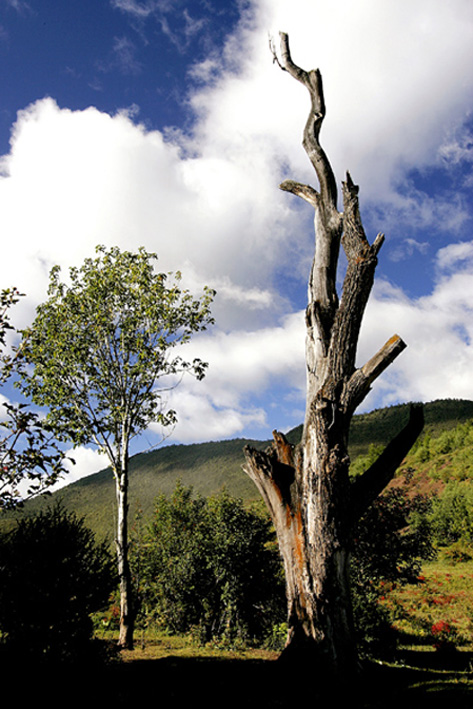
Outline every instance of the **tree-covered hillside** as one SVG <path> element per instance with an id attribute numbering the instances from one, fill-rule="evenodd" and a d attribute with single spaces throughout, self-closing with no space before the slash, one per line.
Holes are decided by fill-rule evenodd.
<path id="1" fill-rule="evenodd" d="M 246 444 L 261 448 L 268 446 L 270 441 L 249 441 L 244 438 L 188 445 L 170 445 L 131 458 L 130 487 L 130 509 L 131 521 L 139 508 L 146 516 L 153 508 L 155 499 L 160 493 L 171 494 L 178 480 L 206 497 L 225 489 L 232 495 L 245 500 L 259 499 L 259 495 L 254 485 L 242 470 L 244 460 L 243 449 Z M 448 453 L 440 452 L 449 439 L 454 440 L 453 433 L 457 426 L 473 420 L 473 400 L 439 400 L 425 405 L 425 429 L 418 443 L 406 461 L 406 465 L 422 473 L 423 478 L 431 472 L 446 477 L 455 477 L 460 457 L 464 468 L 473 457 L 473 448 L 469 453 L 465 446 L 452 444 Z M 85 518 L 88 525 L 101 536 L 113 537 L 115 507 L 114 484 L 110 469 L 106 469 L 67 486 L 50 496 L 31 501 L 21 514 L 32 514 L 48 505 L 54 499 L 60 498 L 67 509 L 73 510 Z M 409 414 L 409 405 L 398 405 L 354 416 L 350 436 L 350 452 L 354 469 L 363 465 L 363 456 L 369 456 L 370 449 L 385 445 L 403 426 Z M 286 434 L 289 440 L 294 443 L 300 438 L 301 426 Z M 3 516 L 3 525 L 10 524 L 20 512 Z M 429 448 L 428 461 L 426 452 Z"/>

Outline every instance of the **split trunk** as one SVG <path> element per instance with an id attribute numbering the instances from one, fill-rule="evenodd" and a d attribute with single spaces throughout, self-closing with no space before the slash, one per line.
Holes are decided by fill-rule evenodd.
<path id="1" fill-rule="evenodd" d="M 321 74 L 318 70 L 306 72 L 292 62 L 287 35 L 281 33 L 281 59 L 274 57 L 281 68 L 304 85 L 309 92 L 311 108 L 304 132 L 303 145 L 317 175 L 320 190 L 288 179 L 280 187 L 306 200 L 315 210 L 315 253 L 308 286 L 308 304 L 306 312 L 306 353 L 307 387 L 306 411 L 301 442 L 295 448 L 276 430 L 272 447 L 264 452 L 247 447 L 245 470 L 258 488 L 269 509 L 276 531 L 285 569 L 288 610 L 288 638 L 282 658 L 313 662 L 320 676 L 345 678 L 357 672 L 357 661 L 349 579 L 349 563 L 353 525 L 390 480 L 422 429 L 423 415 L 422 406 L 412 406 L 409 421 L 371 468 L 352 483 L 349 477 L 348 435 L 353 414 L 368 393 L 375 379 L 389 366 L 406 346 L 396 334 L 362 368 L 355 365 L 358 341 L 363 315 L 373 283 L 378 254 L 384 239 L 380 233 L 371 245 L 365 235 L 359 212 L 358 189 L 348 173 L 343 186 L 343 212 L 338 211 L 336 182 L 329 162 L 319 142 L 319 134 L 325 111 Z M 341 245 L 345 253 L 347 264 L 341 297 L 337 293 L 336 278 Z"/>

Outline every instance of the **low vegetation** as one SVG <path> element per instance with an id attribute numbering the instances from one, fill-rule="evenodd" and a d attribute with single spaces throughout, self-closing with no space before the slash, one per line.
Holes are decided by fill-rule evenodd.
<path id="1" fill-rule="evenodd" d="M 47 663 L 74 664 L 92 660 L 98 647 L 94 642 L 94 629 L 90 615 L 105 605 L 116 584 L 116 575 L 108 545 L 96 541 L 92 532 L 85 526 L 84 521 L 56 504 L 36 517 L 23 519 L 14 530 L 0 537 L 0 630 L 2 659 L 14 657 L 25 666 Z"/>
<path id="2" fill-rule="evenodd" d="M 258 506 L 245 506 L 242 500 L 234 499 L 225 493 L 207 498 L 194 494 L 191 488 L 178 484 L 170 499 L 162 495 L 157 499 L 152 519 L 145 525 L 135 525 L 130 554 L 140 606 L 138 620 L 143 627 L 158 626 L 172 633 L 189 633 L 201 644 L 212 644 L 232 647 L 259 644 L 271 633 L 273 626 L 285 620 L 284 580 L 278 552 L 269 518 Z"/>
<path id="3" fill-rule="evenodd" d="M 369 686 L 364 684 L 362 706 L 378 707 L 374 686 L 382 687 L 383 706 L 393 706 L 412 697 L 416 707 L 449 701 L 456 707 L 471 706 L 473 687 L 470 673 L 473 654 L 473 485 L 473 418 L 458 421 L 432 420 L 393 482 L 360 523 L 354 542 L 353 585 L 359 644 Z M 179 683 L 177 676 L 209 671 L 213 663 L 218 663 L 219 671 L 246 681 L 247 674 L 260 673 L 277 658 L 285 637 L 284 585 L 274 535 L 264 508 L 249 497 L 241 498 L 224 491 L 206 495 L 174 479 L 174 489 L 154 497 L 152 514 L 141 511 L 134 516 L 131 550 L 133 572 L 140 605 L 134 650 L 121 653 L 119 663 L 103 665 L 103 673 L 131 672 L 141 676 L 144 664 L 164 668 L 164 696 L 174 701 L 185 688 L 169 687 L 166 681 Z M 3 656 L 12 637 L 18 646 L 38 647 L 37 638 L 43 636 L 42 657 L 72 657 L 84 648 L 84 638 L 102 651 L 112 646 L 117 636 L 117 585 L 110 568 L 109 545 L 87 528 L 83 518 L 57 504 L 53 497 L 39 515 L 27 509 L 15 530 L 2 534 L 0 547 L 1 599 L 4 610 L 15 598 L 25 623 L 30 616 L 21 610 L 31 608 L 31 627 L 22 626 L 21 633 L 8 625 L 6 612 L 0 615 Z M 76 590 L 84 587 L 74 574 L 90 579 L 90 570 L 102 589 L 81 601 L 80 611 L 69 625 L 59 618 L 71 608 L 69 599 L 65 604 L 53 599 L 55 615 L 50 623 L 43 606 L 38 618 L 38 598 L 48 598 L 48 574 L 61 578 L 56 566 L 49 573 L 48 559 L 58 554 L 57 538 L 72 545 L 59 565 L 75 582 Z M 382 438 L 375 430 L 372 443 L 364 444 L 352 467 L 354 475 L 371 461 Z M 18 541 L 36 538 L 34 558 L 41 561 L 42 584 L 31 576 L 32 561 L 24 562 L 26 552 Z M 373 412 L 370 419 L 381 421 L 403 412 Z M 22 591 L 7 592 L 15 568 Z M 84 559 L 74 545 L 76 536 L 86 551 Z M 44 629 L 49 623 L 59 634 L 50 638 Z M 277 696 L 260 706 L 280 706 Z M 26 638 L 38 622 L 34 643 Z M 76 633 L 73 620 L 89 630 Z M 219 444 L 211 444 L 214 457 L 218 459 Z M 66 635 L 73 644 L 60 645 Z M 198 465 L 205 463 L 204 446 Z M 30 574 L 27 583 L 19 571 Z M 386 682 L 392 695 L 386 700 Z M 62 524 L 74 532 L 63 533 Z M 25 600 L 26 589 L 34 596 Z M 62 585 L 54 584 L 58 594 Z"/>

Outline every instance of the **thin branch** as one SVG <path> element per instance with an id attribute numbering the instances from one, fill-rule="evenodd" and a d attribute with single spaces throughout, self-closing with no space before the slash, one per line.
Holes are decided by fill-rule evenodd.
<path id="1" fill-rule="evenodd" d="M 370 385 L 394 360 L 407 346 L 403 340 L 395 333 L 384 345 L 361 369 L 361 371 L 365 379 Z"/>
<path id="2" fill-rule="evenodd" d="M 309 93 L 311 104 L 311 108 L 304 131 L 303 145 L 316 172 L 319 180 L 321 191 L 326 207 L 331 206 L 333 210 L 337 212 L 337 190 L 336 181 L 329 161 L 319 142 L 319 134 L 326 111 L 323 90 L 322 78 L 319 69 L 312 70 L 308 72 L 302 69 L 293 62 L 290 50 L 288 35 L 280 32 L 281 51 L 282 61 L 277 63 L 294 78 L 305 86 Z"/>
<path id="3" fill-rule="evenodd" d="M 276 50 L 274 40 L 273 38 L 270 34 L 268 39 L 269 43 L 269 46 L 271 53 L 273 57 L 273 63 L 277 64 L 281 70 L 286 71 L 285 67 L 282 65 L 280 61 Z"/>
<path id="4" fill-rule="evenodd" d="M 282 182 L 279 186 L 281 190 L 289 192 L 303 199 L 315 208 L 319 207 L 319 194 L 313 187 L 288 179 Z"/>

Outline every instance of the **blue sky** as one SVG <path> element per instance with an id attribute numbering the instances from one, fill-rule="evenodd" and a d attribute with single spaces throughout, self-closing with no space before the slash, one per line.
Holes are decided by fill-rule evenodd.
<path id="1" fill-rule="evenodd" d="M 175 2 L 137 3 L 85 0 L 59 3 L 54 0 L 11 1 L 1 0 L 2 31 L 2 150 L 8 149 L 9 130 L 19 108 L 47 95 L 54 97 L 60 106 L 80 111 L 91 105 L 113 114 L 119 109 L 134 104 L 139 105 L 148 126 L 159 129 L 166 125 L 183 125 L 188 118 L 184 105 L 187 86 L 186 74 L 191 62 L 202 60 L 215 48 L 220 46 L 239 18 L 237 3 Z M 141 8 L 151 8 L 148 15 Z"/>
<path id="2" fill-rule="evenodd" d="M 182 270 L 187 286 L 198 292 L 204 283 L 216 288 L 215 327 L 192 342 L 188 349 L 211 364 L 205 381 L 184 380 L 171 398 L 180 420 L 169 442 L 192 442 L 244 436 L 267 439 L 275 427 L 283 431 L 301 422 L 304 408 L 304 311 L 308 273 L 313 252 L 313 213 L 310 207 L 277 188 L 286 176 L 318 186 L 300 142 L 308 107 L 304 89 L 273 64 L 267 41 L 281 30 L 289 33 L 294 60 L 306 69 L 321 68 L 328 111 L 321 137 L 340 183 L 348 169 L 360 188 L 361 213 L 370 240 L 381 230 L 386 236 L 360 342 L 360 365 L 396 332 L 409 346 L 376 385 L 361 411 L 410 400 L 428 401 L 444 397 L 473 399 L 473 225 L 473 6 L 470 0 L 290 0 L 195 0 L 191 2 L 171 0 L 0 0 L 0 226 L 4 245 L 0 270 L 1 287 L 17 286 L 28 295 L 13 313 L 18 328 L 28 324 L 45 295 L 49 270 L 57 262 L 66 270 L 91 255 L 99 242 L 131 249 L 141 246 L 158 253 L 162 270 Z M 101 467 L 92 451 L 78 451 L 75 476 Z M 152 430 L 140 443 L 144 448 L 156 440 Z"/>

